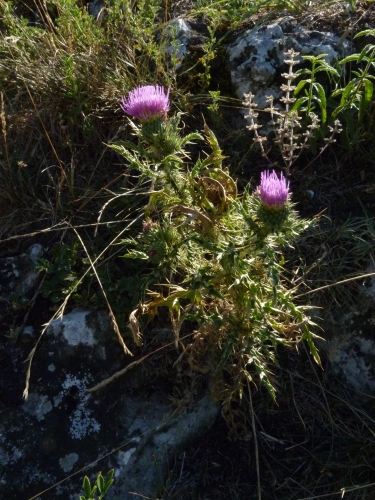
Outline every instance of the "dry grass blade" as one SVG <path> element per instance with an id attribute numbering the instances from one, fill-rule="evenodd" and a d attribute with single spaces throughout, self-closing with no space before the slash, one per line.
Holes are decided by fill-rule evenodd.
<path id="1" fill-rule="evenodd" d="M 133 335 L 133 339 L 136 345 L 139 347 L 143 345 L 142 339 L 142 335 L 140 331 L 138 318 L 139 310 L 137 309 L 133 311 L 132 311 L 130 315 L 129 316 L 129 326 L 131 330 Z"/>
<path id="2" fill-rule="evenodd" d="M 249 398 L 250 413 L 251 415 L 253 435 L 254 440 L 255 456 L 256 463 L 257 481 L 257 494 L 258 500 L 261 500 L 261 485 L 260 472 L 259 457 L 259 453 L 257 435 L 255 423 L 255 417 L 253 405 L 252 393 L 249 380 L 247 377 L 247 383 Z"/>
<path id="3" fill-rule="evenodd" d="M 86 388 L 86 392 L 94 392 L 106 386 L 119 377 L 123 375 L 130 370 L 136 366 L 141 363 L 153 354 L 154 353 L 151 353 L 133 362 L 128 365 L 123 369 L 118 371 L 108 378 L 91 388 L 87 389 Z"/>
<path id="4" fill-rule="evenodd" d="M 305 292 L 294 297 L 296 299 L 314 293 L 330 288 L 350 282 L 361 279 L 364 279 L 371 276 L 375 276 L 375 272 L 371 273 L 363 274 L 362 275 L 356 276 L 334 283 L 333 283 Z"/>
<path id="5" fill-rule="evenodd" d="M 7 135 L 6 118 L 4 100 L 3 92 L 0 92 L 0 98 L 1 108 L 0 112 L 1 122 L 2 132 L 4 140 L 4 144 L 5 154 L 8 162 L 9 164 L 9 156 L 8 152 Z"/>
<path id="6" fill-rule="evenodd" d="M 23 398 L 27 401 L 29 390 L 29 386 L 31 374 L 31 368 L 33 359 L 38 346 L 44 334 L 53 320 L 57 319 L 62 317 L 66 306 L 71 295 L 74 293 L 75 289 L 70 292 L 70 293 L 65 299 L 64 301 L 52 317 L 44 327 L 40 334 L 36 343 L 24 363 L 28 362 L 28 366 L 26 375 L 26 379 L 25 388 L 23 394 Z M 84 276 L 80 279 L 83 280 Z M 75 286 L 77 287 L 79 283 Z"/>
<path id="7" fill-rule="evenodd" d="M 325 494 L 311 497 L 306 497 L 298 500 L 318 500 L 324 498 L 332 498 L 333 496 L 340 495 L 340 498 L 345 498 L 345 494 L 347 493 L 356 491 L 369 488 L 370 487 L 374 487 L 375 483 L 370 483 L 370 484 L 354 486 L 352 487 L 345 487 L 341 489 L 341 490 L 334 493 Z"/>
<path id="8" fill-rule="evenodd" d="M 23 394 L 24 399 L 27 399 L 28 397 L 29 386 L 31 373 L 31 367 L 34 355 L 41 339 L 48 327 L 54 319 L 60 318 L 64 315 L 65 308 L 69 300 L 72 295 L 76 290 L 79 285 L 90 271 L 91 267 L 89 267 L 81 277 L 67 296 L 62 304 L 56 312 L 44 327 L 34 347 L 29 354 L 25 362 L 29 362 L 27 371 L 26 378 L 25 388 Z M 123 230 L 119 232 L 112 242 L 101 252 L 95 260 L 89 263 L 91 263 L 93 267 L 105 253 L 112 244 L 118 239 L 140 218 L 142 214 L 141 214 L 130 222 Z M 70 229 L 74 229 L 71 225 Z M 130 356 L 131 354 L 129 350 Z"/>
<path id="9" fill-rule="evenodd" d="M 153 355 L 170 346 L 174 344 L 174 341 L 166 344 L 152 352 L 133 362 L 128 365 L 123 369 L 115 373 L 110 377 L 104 380 L 95 386 L 86 390 L 88 392 L 94 392 L 104 387 L 110 383 L 114 380 L 123 375 L 128 371 L 134 367 L 141 363 Z M 183 336 L 181 340 L 182 340 L 191 336 L 195 334 L 193 333 Z"/>
<path id="10" fill-rule="evenodd" d="M 77 236 L 86 254 L 90 264 L 91 268 L 93 271 L 100 287 L 108 308 L 109 314 L 113 327 L 118 338 L 119 342 L 123 349 L 125 354 L 132 356 L 132 354 L 125 344 L 121 334 L 114 314 L 110 304 L 107 297 L 106 293 L 103 287 L 100 279 L 97 273 L 95 266 L 87 249 L 80 235 L 76 229 L 72 227 L 73 230 Z"/>

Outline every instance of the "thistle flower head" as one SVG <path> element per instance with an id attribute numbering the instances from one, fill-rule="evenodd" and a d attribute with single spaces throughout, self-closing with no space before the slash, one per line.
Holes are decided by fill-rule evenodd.
<path id="1" fill-rule="evenodd" d="M 275 171 L 273 170 L 272 172 L 268 171 L 263 171 L 261 174 L 261 182 L 258 189 L 262 203 L 268 207 L 272 207 L 277 208 L 284 206 L 287 200 L 289 193 L 289 183 L 284 176 L 282 172 L 279 179 Z"/>
<path id="2" fill-rule="evenodd" d="M 154 85 L 156 86 L 147 85 L 149 86 L 140 86 L 130 92 L 127 98 L 124 96 L 120 105 L 124 112 L 141 120 L 146 120 L 156 117 L 154 116 L 164 115 L 169 109 L 169 95 L 170 89 L 169 87 L 166 94 L 163 86 Z"/>

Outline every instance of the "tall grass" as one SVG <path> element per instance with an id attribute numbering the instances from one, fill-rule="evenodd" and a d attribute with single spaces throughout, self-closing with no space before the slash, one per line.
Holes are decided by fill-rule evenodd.
<path id="1" fill-rule="evenodd" d="M 0 44 L 0 86 L 2 90 L 2 129 L 1 148 L 4 153 L 0 159 L 0 176 L 3 193 L 1 218 L 9 230 L 18 224 L 20 212 L 27 213 L 26 219 L 42 220 L 47 226 L 79 212 L 86 221 L 90 210 L 97 211 L 98 207 L 92 200 L 114 181 L 119 172 L 113 167 L 114 157 L 103 145 L 114 138 L 121 128 L 123 115 L 119 111 L 119 98 L 137 84 L 158 82 L 167 85 L 171 83 L 173 72 L 168 66 L 165 54 L 156 40 L 162 12 L 158 1 L 140 2 L 132 6 L 126 0 L 115 1 L 96 18 L 72 0 L 61 0 L 56 5 L 56 12 L 52 13 L 40 2 L 31 2 L 28 19 L 16 16 L 17 5 L 1 0 L 0 13 L 2 24 Z"/>

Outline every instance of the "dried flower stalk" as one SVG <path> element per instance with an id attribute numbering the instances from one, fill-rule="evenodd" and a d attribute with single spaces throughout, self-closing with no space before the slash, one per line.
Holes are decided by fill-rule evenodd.
<path id="1" fill-rule="evenodd" d="M 298 115 L 298 110 L 293 110 L 291 106 L 297 99 L 291 96 L 296 87 L 292 84 L 297 75 L 293 71 L 293 67 L 300 62 L 296 59 L 299 53 L 291 49 L 285 53 L 286 57 L 285 62 L 289 67 L 288 72 L 281 75 L 286 79 L 286 84 L 282 84 L 280 88 L 285 95 L 279 99 L 285 105 L 284 109 L 274 106 L 274 97 L 269 95 L 266 99 L 269 106 L 263 110 L 271 115 L 270 125 L 275 129 L 276 139 L 273 141 L 279 146 L 285 166 L 286 175 L 289 176 L 293 165 L 300 156 L 303 150 L 309 148 L 309 142 L 314 136 L 314 130 L 318 129 L 320 121 L 318 117 L 315 113 L 309 113 L 311 124 L 307 126 L 306 132 L 298 133 L 301 128 L 301 123 L 302 117 Z M 263 143 L 268 139 L 264 136 L 261 136 L 258 131 L 262 126 L 257 123 L 259 113 L 254 110 L 258 107 L 254 100 L 254 96 L 250 91 L 249 94 L 244 94 L 244 100 L 243 104 L 248 107 L 249 113 L 245 117 L 251 122 L 246 128 L 254 132 L 254 141 L 260 145 L 262 155 L 268 159 Z M 334 136 L 342 131 L 340 122 L 336 120 L 333 127 L 328 127 L 331 133 L 329 137 L 325 139 L 326 144 L 320 150 L 320 154 L 327 148 L 328 144 L 335 142 Z"/>

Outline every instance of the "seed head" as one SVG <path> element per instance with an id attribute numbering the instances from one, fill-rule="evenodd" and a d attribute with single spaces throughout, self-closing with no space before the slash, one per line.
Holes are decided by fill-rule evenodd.
<path id="1" fill-rule="evenodd" d="M 285 205 L 289 194 L 289 183 L 284 176 L 282 172 L 279 179 L 275 171 L 273 170 L 272 172 L 268 171 L 263 171 L 261 174 L 261 182 L 258 189 L 262 203 L 268 207 L 280 208 Z"/>
<path id="2" fill-rule="evenodd" d="M 125 113 L 131 115 L 140 120 L 147 120 L 157 116 L 166 114 L 169 109 L 169 97 L 170 89 L 169 87 L 166 94 L 163 86 L 154 85 L 156 86 L 147 85 L 149 86 L 140 86 L 130 92 L 127 98 L 124 96 L 120 105 Z"/>

